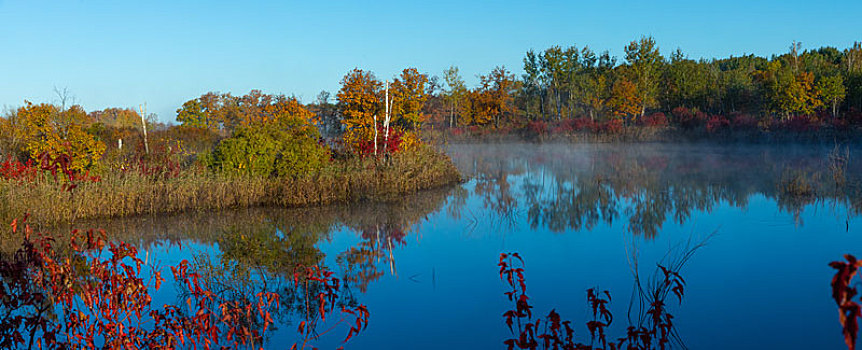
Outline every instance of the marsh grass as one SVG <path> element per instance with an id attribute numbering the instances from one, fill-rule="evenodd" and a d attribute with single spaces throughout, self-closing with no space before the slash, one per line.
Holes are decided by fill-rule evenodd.
<path id="1" fill-rule="evenodd" d="M 332 162 L 322 169 L 313 173 L 290 177 L 268 177 L 232 176 L 216 173 L 200 168 L 188 168 L 171 178 L 151 177 L 138 172 L 107 171 L 98 182 L 82 182 L 72 191 L 63 191 L 62 184 L 54 181 L 40 181 L 32 183 L 0 182 L 0 220 L 8 222 L 25 212 L 30 214 L 33 221 L 47 225 L 69 223 L 74 220 L 160 213 L 173 213 L 191 210 L 206 210 L 270 205 L 274 206 L 293 207 L 365 200 L 389 201 L 417 191 L 441 186 L 459 181 L 460 175 L 448 157 L 428 147 L 424 147 L 415 151 L 399 153 L 385 160 L 371 158 L 338 160 Z"/>

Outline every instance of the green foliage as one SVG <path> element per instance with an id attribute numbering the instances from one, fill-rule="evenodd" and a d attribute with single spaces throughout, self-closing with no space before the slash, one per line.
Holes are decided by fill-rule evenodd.
<path id="1" fill-rule="evenodd" d="M 232 174 L 262 176 L 292 176 L 310 173 L 322 168 L 329 160 L 329 151 L 327 147 L 318 143 L 319 134 L 315 128 L 286 128 L 271 124 L 260 124 L 251 126 L 238 128 L 232 137 L 222 140 L 216 147 L 211 157 L 211 167 Z"/>
<path id="2" fill-rule="evenodd" d="M 320 238 L 320 234 L 325 231 L 323 227 L 313 230 L 294 230 L 282 231 L 272 222 L 262 222 L 246 226 L 234 226 L 227 229 L 219 239 L 219 246 L 223 253 L 222 262 L 226 265 L 233 265 L 238 264 L 255 267 L 262 267 L 271 272 L 277 272 L 292 273 L 296 267 L 318 265 L 322 260 L 324 255 L 315 245 Z"/>
<path id="3" fill-rule="evenodd" d="M 636 84 L 641 103 L 641 109 L 640 116 L 644 116 L 646 107 L 654 103 L 659 91 L 659 76 L 664 60 L 658 50 L 655 40 L 651 37 L 642 37 L 640 40 L 631 42 L 625 49 L 626 53 L 626 60 L 631 67 L 628 71 L 631 75 L 630 80 Z"/>

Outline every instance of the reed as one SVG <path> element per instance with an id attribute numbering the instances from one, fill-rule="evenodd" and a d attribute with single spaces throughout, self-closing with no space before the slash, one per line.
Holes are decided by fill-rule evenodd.
<path id="1" fill-rule="evenodd" d="M 335 160 L 317 172 L 291 177 L 270 177 L 232 176 L 192 167 L 181 170 L 176 177 L 161 178 L 132 171 L 106 171 L 99 182 L 81 182 L 71 191 L 65 191 L 60 181 L 35 181 L 30 183 L 8 180 L 0 181 L 0 220 L 8 222 L 25 212 L 30 213 L 32 221 L 47 225 L 71 223 L 77 220 L 145 214 L 172 213 L 193 210 L 205 210 L 259 206 L 295 207 L 365 200 L 389 201 L 420 190 L 438 187 L 460 181 L 460 174 L 447 156 L 426 146 L 415 151 L 398 153 L 385 160 L 372 158 Z"/>

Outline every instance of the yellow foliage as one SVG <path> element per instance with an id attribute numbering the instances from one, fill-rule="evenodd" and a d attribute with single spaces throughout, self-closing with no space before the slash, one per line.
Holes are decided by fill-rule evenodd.
<path id="1" fill-rule="evenodd" d="M 425 86 L 429 80 L 427 74 L 420 74 L 416 68 L 408 68 L 403 70 L 401 76 L 393 82 L 390 94 L 392 101 L 392 123 L 403 126 L 404 128 L 416 130 L 427 117 L 422 111 L 425 103 L 428 98 L 428 94 L 425 90 Z"/>
<path id="2" fill-rule="evenodd" d="M 32 159 L 38 158 L 42 153 L 47 152 L 52 155 L 67 154 L 72 158 L 72 169 L 83 170 L 93 167 L 101 157 L 105 150 L 105 144 L 94 136 L 86 132 L 83 128 L 92 121 L 80 106 L 74 106 L 62 112 L 57 106 L 46 104 L 36 105 L 26 100 L 26 105 L 18 109 L 16 114 L 23 131 L 23 137 L 24 149 Z"/>
<path id="3" fill-rule="evenodd" d="M 374 123 L 374 115 L 381 116 L 382 104 L 379 97 L 381 83 L 376 79 L 372 73 L 363 71 L 359 69 L 354 69 L 343 78 L 341 83 L 342 87 L 337 95 L 339 110 L 342 116 L 342 122 L 346 129 L 349 130 L 360 128 L 370 128 Z"/>
<path id="4" fill-rule="evenodd" d="M 400 146 L 402 150 L 407 151 L 414 151 L 418 149 L 421 143 L 421 140 L 417 132 L 409 131 L 405 131 L 401 139 L 402 142 Z"/>
<path id="5" fill-rule="evenodd" d="M 615 82 L 612 88 L 612 95 L 608 103 L 613 109 L 614 115 L 620 117 L 629 117 L 633 118 L 641 112 L 642 101 L 638 94 L 637 88 L 635 84 L 624 78 L 622 78 Z"/>

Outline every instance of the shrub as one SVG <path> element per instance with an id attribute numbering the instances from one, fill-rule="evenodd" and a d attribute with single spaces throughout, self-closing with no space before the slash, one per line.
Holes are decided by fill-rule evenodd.
<path id="1" fill-rule="evenodd" d="M 598 129 L 602 132 L 610 134 L 616 134 L 621 133 L 623 127 L 623 123 L 621 119 L 612 119 L 604 122 L 599 125 Z"/>
<path id="2" fill-rule="evenodd" d="M 704 113 L 700 111 L 694 111 L 684 107 L 678 107 L 673 109 L 672 113 L 675 122 L 685 129 L 694 129 L 699 127 L 705 124 L 708 120 L 708 116 Z"/>
<path id="3" fill-rule="evenodd" d="M 780 123 L 780 127 L 786 130 L 796 132 L 800 132 L 815 131 L 819 129 L 820 125 L 819 121 L 812 117 L 807 115 L 798 115 L 791 118 Z"/>
<path id="4" fill-rule="evenodd" d="M 732 116 L 732 121 L 731 125 L 734 130 L 756 129 L 758 126 L 758 119 L 748 114 L 736 114 Z"/>
<path id="5" fill-rule="evenodd" d="M 392 153 L 396 153 L 401 150 L 406 137 L 410 138 L 409 142 L 411 146 L 418 141 L 413 133 L 403 131 L 397 127 L 390 127 L 388 136 L 387 138 L 386 131 L 382 125 L 378 125 L 377 144 L 376 151 L 379 156 L 387 152 Z M 363 138 L 359 140 L 355 150 L 360 156 L 367 156 L 374 155 L 375 151 L 375 140 L 372 132 L 372 136 Z M 346 133 L 350 133 L 359 129 L 354 129 Z M 409 137 L 407 134 L 414 135 Z"/>
<path id="6" fill-rule="evenodd" d="M 319 169 L 329 161 L 329 151 L 327 147 L 319 142 L 319 136 L 315 128 L 286 128 L 271 124 L 261 124 L 247 127 L 239 127 L 232 137 L 222 140 L 216 147 L 211 156 L 210 166 L 223 172 L 247 175 L 270 176 L 292 176 L 312 172 Z"/>
<path id="7" fill-rule="evenodd" d="M 717 132 L 726 128 L 730 126 L 730 121 L 726 117 L 719 115 L 715 115 L 708 118 L 706 125 L 706 131 L 712 133 Z"/>
<path id="8" fill-rule="evenodd" d="M 526 126 L 529 131 L 535 135 L 540 137 L 545 135 L 548 131 L 548 127 L 545 122 L 540 120 L 530 121 Z"/>
<path id="9" fill-rule="evenodd" d="M 668 122 L 667 118 L 664 113 L 658 112 L 659 113 L 654 113 L 641 119 L 641 125 L 649 127 L 663 127 L 667 126 Z"/>

